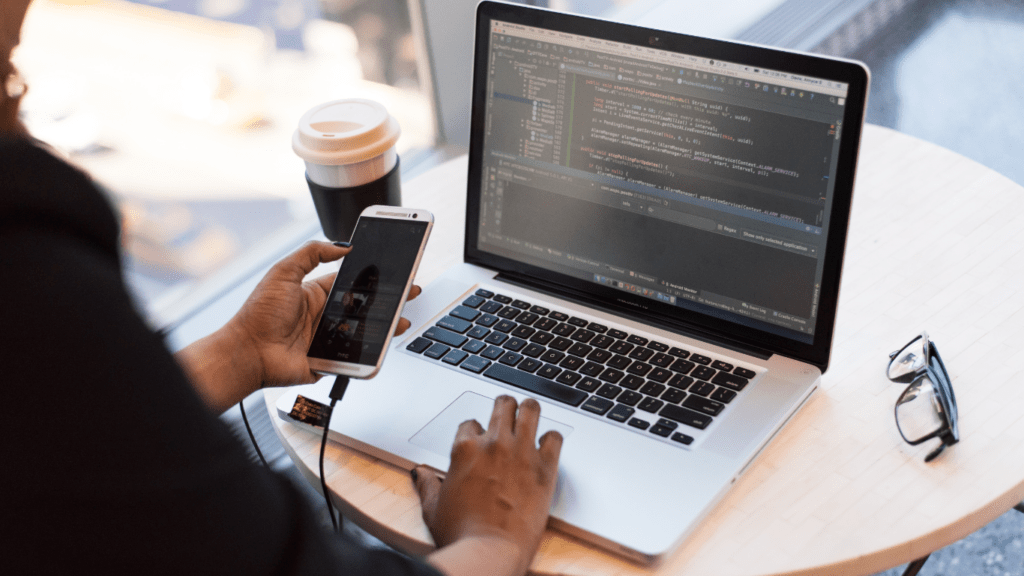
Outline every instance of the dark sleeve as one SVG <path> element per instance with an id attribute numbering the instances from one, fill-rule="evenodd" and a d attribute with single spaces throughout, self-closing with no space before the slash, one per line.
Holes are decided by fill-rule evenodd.
<path id="1" fill-rule="evenodd" d="M 0 218 L 0 325 L 4 334 L 0 351 L 3 396 L 0 417 L 0 493 L 3 497 L 0 555 L 6 573 L 261 574 L 438 574 L 425 563 L 384 550 L 368 550 L 320 528 L 303 499 L 287 480 L 253 463 L 224 424 L 203 405 L 159 337 L 149 331 L 132 306 L 120 273 L 116 251 L 54 220 L 38 215 L 28 218 Z M 67 202 L 74 203 L 78 185 L 68 188 Z"/>

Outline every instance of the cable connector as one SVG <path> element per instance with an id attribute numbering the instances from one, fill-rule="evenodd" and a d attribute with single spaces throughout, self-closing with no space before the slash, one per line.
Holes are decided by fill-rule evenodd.
<path id="1" fill-rule="evenodd" d="M 340 401 L 343 397 L 347 389 L 350 379 L 347 375 L 338 375 L 335 380 L 334 384 L 328 396 L 333 400 Z"/>

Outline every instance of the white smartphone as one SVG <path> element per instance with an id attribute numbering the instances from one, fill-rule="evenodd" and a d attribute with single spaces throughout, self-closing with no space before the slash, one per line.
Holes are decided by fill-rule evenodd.
<path id="1" fill-rule="evenodd" d="M 433 215 L 424 210 L 379 205 L 366 208 L 360 215 L 351 239 L 352 251 L 344 258 L 315 330 L 307 356 L 311 368 L 321 374 L 341 374 L 363 379 L 373 377 L 379 370 L 400 317 L 433 224 Z"/>

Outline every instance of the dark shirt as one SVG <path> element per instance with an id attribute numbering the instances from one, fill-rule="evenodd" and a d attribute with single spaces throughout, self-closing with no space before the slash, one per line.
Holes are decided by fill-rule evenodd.
<path id="1" fill-rule="evenodd" d="M 426 564 L 385 550 L 370 550 L 322 529 L 296 489 L 285 479 L 253 463 L 224 423 L 204 405 L 159 337 L 149 330 L 133 307 L 119 265 L 119 224 L 107 201 L 85 175 L 30 142 L 0 138 L 0 374 L 0 556 L 3 573 L 120 574 L 438 574 Z"/>

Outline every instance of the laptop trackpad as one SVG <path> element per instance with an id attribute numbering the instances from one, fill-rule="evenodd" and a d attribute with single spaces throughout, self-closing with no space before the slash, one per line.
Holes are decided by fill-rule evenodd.
<path id="1" fill-rule="evenodd" d="M 495 400 L 467 390 L 411 438 L 410 442 L 441 456 L 449 457 L 454 439 L 459 425 L 467 420 L 476 419 L 485 429 L 489 423 Z M 541 416 L 538 427 L 537 439 L 550 430 L 557 430 L 566 440 L 573 431 L 573 427 Z"/>

